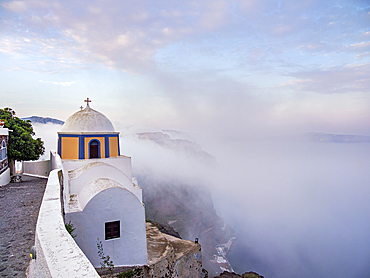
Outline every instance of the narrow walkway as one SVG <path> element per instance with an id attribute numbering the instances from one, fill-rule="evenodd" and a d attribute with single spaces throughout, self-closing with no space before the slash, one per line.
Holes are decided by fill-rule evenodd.
<path id="1" fill-rule="evenodd" d="M 39 210 L 44 192 L 47 180 L 31 177 L 23 176 L 23 182 L 19 183 L 11 183 L 0 188 L 0 277 L 26 277 L 25 273 L 29 263 L 30 259 L 29 253 L 30 249 L 34 244 L 36 224 Z"/>

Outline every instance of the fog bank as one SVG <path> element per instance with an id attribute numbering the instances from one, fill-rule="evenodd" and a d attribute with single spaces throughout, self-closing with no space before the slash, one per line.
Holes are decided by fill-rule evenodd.
<path id="1" fill-rule="evenodd" d="M 204 149 L 216 157 L 218 166 L 213 168 L 200 163 L 185 153 L 178 153 L 164 149 L 152 142 L 137 141 L 133 138 L 122 141 L 123 150 L 127 150 L 133 158 L 133 168 L 137 173 L 147 171 L 163 178 L 180 179 L 194 183 L 200 181 L 210 189 L 217 213 L 236 231 L 237 240 L 230 255 L 230 261 L 235 270 L 240 273 L 253 270 L 266 277 L 287 278 L 292 277 L 348 277 L 348 272 L 352 273 L 349 277 L 368 277 L 370 273 L 369 265 L 370 261 L 370 240 L 368 236 L 370 232 L 370 189 L 368 185 L 370 178 L 369 167 L 370 143 L 326 143 L 317 142 L 277 140 L 218 139 L 206 140 L 203 136 L 202 141 Z"/>
<path id="2" fill-rule="evenodd" d="M 213 149 L 223 171 L 222 181 L 213 192 L 214 199 L 218 213 L 237 231 L 238 242 L 235 247 L 235 253 L 231 257 L 231 262 L 237 271 L 254 270 L 268 277 L 369 277 L 370 241 L 368 237 L 370 230 L 370 190 L 368 183 L 370 177 L 369 166 L 370 144 L 347 144 L 328 143 L 267 141 L 263 142 L 234 142 L 221 145 L 215 144 Z"/>
<path id="3" fill-rule="evenodd" d="M 210 189 L 217 213 L 236 231 L 237 240 L 229 257 L 231 264 L 237 272 L 254 271 L 269 278 L 318 277 L 370 277 L 370 202 L 370 170 L 370 143 L 340 143 L 275 140 L 255 140 L 207 137 L 203 136 L 199 141 L 204 150 L 216 157 L 217 166 L 207 165 L 189 153 L 167 149 L 151 141 L 139 140 L 134 136 L 121 136 L 121 153 L 132 157 L 133 175 L 141 175 L 150 174 L 153 178 L 177 180 L 191 184 L 203 184 Z M 36 135 L 43 138 L 47 150 L 56 149 L 56 133 L 61 127 L 57 125 L 34 125 Z"/>

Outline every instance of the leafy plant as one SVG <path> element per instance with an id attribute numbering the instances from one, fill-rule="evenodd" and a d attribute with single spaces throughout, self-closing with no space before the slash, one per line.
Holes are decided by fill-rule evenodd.
<path id="1" fill-rule="evenodd" d="M 119 278 L 133 278 L 135 274 L 133 269 L 132 269 L 122 272 L 119 274 L 118 275 Z"/>
<path id="2" fill-rule="evenodd" d="M 114 264 L 109 255 L 105 255 L 103 250 L 103 246 L 102 241 L 99 240 L 99 238 L 97 238 L 97 245 L 99 258 L 101 259 L 100 266 L 101 264 L 101 269 L 103 272 L 106 268 L 108 272 L 108 276 L 106 277 L 113 277 Z"/>
<path id="3" fill-rule="evenodd" d="M 32 138 L 35 134 L 30 120 L 25 121 L 15 116 L 16 115 L 15 111 L 10 108 L 0 109 L 0 119 L 5 121 L 4 127 L 13 130 L 9 134 L 8 158 L 11 160 L 24 160 L 22 161 L 31 160 L 37 160 L 44 152 L 44 142 L 40 138 L 34 139 Z"/>
<path id="4" fill-rule="evenodd" d="M 67 231 L 71 236 L 73 238 L 74 238 L 78 235 L 72 233 L 77 229 L 73 226 L 75 225 L 70 222 L 72 221 L 67 222 L 69 223 L 65 223 L 65 227 Z"/>

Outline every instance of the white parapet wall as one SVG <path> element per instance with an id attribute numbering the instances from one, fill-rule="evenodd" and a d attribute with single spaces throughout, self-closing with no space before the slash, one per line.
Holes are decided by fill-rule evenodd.
<path id="1" fill-rule="evenodd" d="M 1 186 L 9 184 L 10 180 L 10 170 L 8 167 L 0 176 L 0 186 Z"/>
<path id="2" fill-rule="evenodd" d="M 23 175 L 24 174 L 34 176 L 42 178 L 48 178 L 49 174 L 51 170 L 51 161 L 49 160 L 46 160 L 42 161 L 23 161 L 22 166 Z"/>
<path id="3" fill-rule="evenodd" d="M 97 273 L 95 269 L 71 236 L 66 230 L 62 215 L 61 184 L 63 173 L 63 169 L 56 169 L 51 171 L 48 180 L 44 195 L 40 209 L 37 223 L 35 236 L 36 258 L 31 260 L 27 277 L 33 278 L 60 277 L 67 277 L 71 278 L 78 277 L 100 277 Z"/>

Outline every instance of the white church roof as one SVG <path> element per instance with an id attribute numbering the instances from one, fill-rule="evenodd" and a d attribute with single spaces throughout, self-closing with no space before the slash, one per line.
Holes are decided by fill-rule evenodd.
<path id="1" fill-rule="evenodd" d="M 61 132 L 113 132 L 115 131 L 113 126 L 109 119 L 103 114 L 87 106 L 86 108 L 82 110 L 75 113 L 69 117 L 61 128 Z"/>

